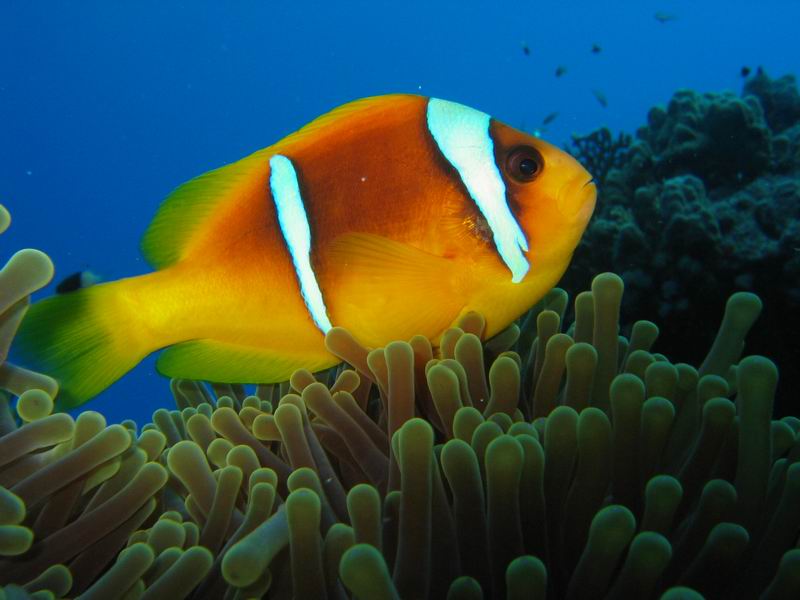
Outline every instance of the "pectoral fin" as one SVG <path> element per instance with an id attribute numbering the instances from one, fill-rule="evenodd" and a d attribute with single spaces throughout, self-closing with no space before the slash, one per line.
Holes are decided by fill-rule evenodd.
<path id="1" fill-rule="evenodd" d="M 371 234 L 348 234 L 335 240 L 331 248 L 333 275 L 331 279 L 335 286 L 335 324 L 345 326 L 363 343 L 369 346 L 378 346 L 395 339 L 408 339 L 418 333 L 434 339 L 454 321 L 463 307 L 465 291 L 470 276 L 454 260 L 434 255 L 407 244 Z"/>

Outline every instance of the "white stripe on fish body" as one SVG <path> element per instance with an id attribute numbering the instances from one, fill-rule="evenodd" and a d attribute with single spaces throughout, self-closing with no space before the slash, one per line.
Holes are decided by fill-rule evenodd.
<path id="1" fill-rule="evenodd" d="M 281 155 L 275 155 L 270 158 L 270 190 L 276 208 L 279 225 L 287 247 L 291 255 L 303 299 L 315 324 L 323 333 L 327 333 L 332 327 L 318 282 L 310 261 L 311 239 L 310 227 L 299 188 L 296 171 L 290 159 Z"/>
<path id="2" fill-rule="evenodd" d="M 505 184 L 496 164 L 494 153 L 494 144 L 489 131 L 491 116 L 458 103 L 432 98 L 428 100 L 427 115 L 427 126 L 442 154 L 457 171 L 469 194 L 490 227 L 499 255 L 511 272 L 514 284 L 520 282 L 528 271 L 530 266 L 523 253 L 528 250 L 527 240 L 519 224 L 508 206 Z"/>

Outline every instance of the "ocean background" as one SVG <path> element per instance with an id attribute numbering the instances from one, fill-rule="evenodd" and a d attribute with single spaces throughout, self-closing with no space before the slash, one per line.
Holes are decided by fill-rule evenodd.
<path id="1" fill-rule="evenodd" d="M 0 7 L 0 202 L 12 212 L 12 227 L 0 239 L 3 261 L 21 247 L 35 247 L 49 254 L 57 267 L 54 284 L 73 272 L 90 269 L 107 281 L 149 271 L 139 251 L 139 240 L 164 197 L 181 182 L 271 144 L 334 106 L 363 96 L 399 92 L 416 93 L 458 101 L 480 109 L 513 126 L 533 131 L 550 112 L 559 116 L 541 132 L 546 140 L 563 145 L 573 133 L 587 133 L 603 125 L 633 133 L 654 105 L 666 103 L 677 89 L 741 91 L 741 67 L 763 67 L 773 76 L 800 72 L 800 56 L 796 40 L 800 1 L 776 1 L 634 2 L 358 2 L 336 3 L 280 2 L 110 2 L 106 1 L 36 2 L 5 0 Z M 157 407 L 174 407 L 167 381 L 155 372 L 153 356 L 83 408 L 101 411 L 112 423 L 128 417 L 144 424 Z M 600 106 L 593 89 L 607 96 L 608 107 Z M 655 18 L 656 12 L 675 17 L 663 23 Z M 554 76 L 559 65 L 567 68 L 563 77 Z M 35 297 L 53 294 L 53 284 Z"/>

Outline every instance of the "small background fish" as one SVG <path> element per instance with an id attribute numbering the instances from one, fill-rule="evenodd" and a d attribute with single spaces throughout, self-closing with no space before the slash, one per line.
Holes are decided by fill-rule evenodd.
<path id="1" fill-rule="evenodd" d="M 547 125 L 551 123 L 557 118 L 559 113 L 557 112 L 552 112 L 545 116 L 542 121 L 542 125 Z"/>
<path id="2" fill-rule="evenodd" d="M 73 292 L 96 284 L 100 282 L 101 278 L 96 274 L 91 271 L 87 270 L 73 273 L 60 281 L 56 286 L 55 291 L 60 294 Z"/>
<path id="3" fill-rule="evenodd" d="M 654 14 L 654 18 L 659 22 L 663 24 L 677 19 L 677 16 L 673 14 L 659 11 Z"/>
<path id="4" fill-rule="evenodd" d="M 599 90 L 593 89 L 592 93 L 595 98 L 600 105 L 605 108 L 608 106 L 608 102 L 607 98 L 603 92 Z"/>

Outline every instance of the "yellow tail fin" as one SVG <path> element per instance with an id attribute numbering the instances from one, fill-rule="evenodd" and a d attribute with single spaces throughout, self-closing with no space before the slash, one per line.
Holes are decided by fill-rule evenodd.
<path id="1" fill-rule="evenodd" d="M 61 386 L 56 403 L 61 410 L 76 407 L 102 391 L 132 368 L 154 349 L 143 341 L 136 312 L 122 295 L 129 279 L 98 285 L 42 300 L 31 306 L 14 341 L 14 350 L 24 363 L 56 378 Z"/>

